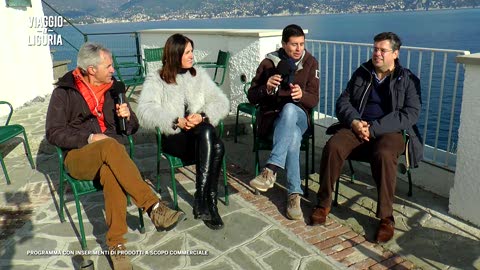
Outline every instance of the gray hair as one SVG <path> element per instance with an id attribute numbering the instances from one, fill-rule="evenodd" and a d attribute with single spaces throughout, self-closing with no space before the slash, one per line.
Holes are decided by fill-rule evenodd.
<path id="1" fill-rule="evenodd" d="M 100 51 L 107 53 L 111 56 L 111 53 L 109 49 L 98 43 L 87 42 L 82 45 L 82 46 L 79 51 L 77 57 L 77 67 L 81 68 L 84 72 L 85 71 L 87 70 L 89 66 L 98 66 L 101 62 L 102 60 L 100 56 Z"/>

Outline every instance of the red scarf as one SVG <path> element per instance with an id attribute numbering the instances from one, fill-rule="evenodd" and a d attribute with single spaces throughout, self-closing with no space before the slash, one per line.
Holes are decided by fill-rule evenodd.
<path id="1" fill-rule="evenodd" d="M 104 118 L 103 107 L 105 99 L 105 93 L 110 89 L 114 82 L 97 86 L 89 84 L 84 78 L 79 68 L 76 68 L 73 72 L 75 83 L 79 91 L 87 103 L 89 108 L 91 112 L 97 119 L 102 132 L 102 133 L 106 131 L 105 119 Z"/>

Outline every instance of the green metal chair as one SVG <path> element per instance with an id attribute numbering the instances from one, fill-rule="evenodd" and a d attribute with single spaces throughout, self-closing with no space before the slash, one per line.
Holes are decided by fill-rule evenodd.
<path id="1" fill-rule="evenodd" d="M 66 170 L 64 166 L 64 160 L 62 150 L 60 147 L 56 146 L 57 153 L 59 160 L 60 180 L 59 191 L 60 205 L 59 216 L 62 223 L 65 221 L 64 211 L 65 205 L 65 199 L 64 195 L 65 191 L 65 181 L 69 184 L 72 190 L 74 196 L 78 218 L 80 230 L 81 238 L 81 246 L 84 251 L 87 247 L 82 215 L 80 205 L 80 198 L 81 196 L 97 192 L 104 190 L 99 181 L 87 180 L 82 180 L 76 179 L 70 176 Z M 144 223 L 143 218 L 143 212 L 140 208 L 138 209 L 139 215 L 139 230 L 141 234 L 145 233 Z M 134 153 L 134 149 L 133 140 L 131 134 L 126 138 L 128 138 L 129 144 L 129 153 L 131 158 L 133 159 Z M 130 203 L 130 199 L 128 195 L 127 196 L 128 203 Z"/>
<path id="2" fill-rule="evenodd" d="M 157 182 L 156 187 L 159 192 L 161 191 L 160 184 L 160 164 L 162 156 L 166 158 L 169 164 L 170 170 L 170 178 L 172 186 L 173 193 L 174 199 L 174 206 L 178 211 L 178 204 L 176 184 L 175 173 L 175 169 L 184 167 L 185 166 L 193 165 L 195 163 L 185 161 L 177 157 L 167 154 L 162 151 L 162 136 L 160 128 L 156 127 L 157 149 L 157 173 L 156 180 Z M 225 205 L 229 206 L 229 194 L 227 181 L 226 164 L 226 156 L 225 154 L 222 161 L 223 180 L 224 187 Z M 223 133 L 224 126 L 223 121 L 219 121 L 219 136 L 222 137 Z"/>
<path id="3" fill-rule="evenodd" d="M 35 169 L 35 165 L 32 157 L 28 141 L 25 130 L 23 126 L 18 124 L 9 125 L 10 120 L 13 113 L 13 107 L 9 102 L 5 101 L 0 101 L 0 104 L 7 105 L 9 106 L 9 113 L 5 125 L 0 126 L 0 145 L 10 140 L 18 135 L 23 134 L 24 139 L 23 143 L 24 145 L 25 153 L 31 165 L 32 169 Z M 0 154 L 0 161 L 6 180 L 7 184 L 11 183 L 3 158 L 1 151 Z"/>
<path id="4" fill-rule="evenodd" d="M 199 65 L 203 67 L 204 68 L 214 68 L 215 70 L 213 78 L 213 81 L 219 86 L 223 85 L 226 73 L 229 65 L 230 53 L 225 51 L 219 50 L 216 62 L 196 62 L 195 65 Z M 217 76 L 219 73 L 219 69 L 223 69 L 222 75 L 219 80 L 221 80 L 217 82 Z"/>
<path id="5" fill-rule="evenodd" d="M 136 87 L 143 84 L 145 80 L 144 69 L 143 65 L 137 62 L 120 62 L 118 58 L 125 57 L 128 56 L 117 56 L 112 53 L 113 62 L 116 73 L 118 80 L 122 81 L 126 85 L 127 98 L 129 99 L 134 92 Z M 128 92 L 131 87 L 129 94 Z"/>
<path id="6" fill-rule="evenodd" d="M 164 48 L 145 48 L 144 51 L 144 57 L 143 61 L 144 61 L 145 74 L 149 73 L 148 72 L 148 64 L 150 63 L 157 62 L 161 62 L 162 60 L 163 52 Z"/>
<path id="7" fill-rule="evenodd" d="M 310 114 L 310 120 L 312 124 L 310 128 L 304 133 L 302 138 L 300 150 L 305 152 L 305 190 L 304 192 L 306 197 L 308 197 L 309 190 L 308 185 L 309 187 L 309 173 L 314 175 L 315 155 L 315 145 L 314 122 L 314 114 L 315 110 L 313 109 Z M 255 175 L 257 176 L 259 173 L 259 150 L 272 150 L 273 144 L 273 131 L 269 134 L 267 138 L 259 137 L 257 130 L 256 132 L 257 126 L 256 121 L 257 117 L 255 117 L 255 123 L 253 123 L 254 133 L 253 131 L 254 141 L 255 163 Z M 309 162 L 310 146 L 311 144 L 311 162 L 312 166 L 309 172 Z M 259 113 L 259 110 L 256 110 L 255 116 Z M 258 191 L 255 192 L 258 193 Z"/>
<path id="8" fill-rule="evenodd" d="M 257 106 L 248 102 L 244 103 L 242 103 L 238 104 L 237 109 L 236 115 L 235 130 L 234 139 L 234 143 L 237 143 L 238 129 L 238 125 L 239 113 L 242 112 L 250 115 L 251 116 L 251 120 L 252 128 L 256 122 L 256 114 Z M 247 90 L 248 88 L 251 84 L 251 82 L 244 82 L 244 85 L 243 90 L 246 96 L 247 96 Z"/>
<path id="9" fill-rule="evenodd" d="M 402 131 L 403 139 L 405 143 L 405 152 L 401 155 L 405 155 L 406 164 L 401 164 L 400 169 L 401 174 L 407 174 L 408 178 L 409 190 L 407 194 L 410 198 L 412 195 L 412 183 L 411 170 L 409 156 L 408 152 L 409 142 L 409 137 L 405 130 Z M 352 153 L 348 158 L 349 167 L 351 172 L 350 181 L 352 184 L 355 179 L 355 172 L 352 164 L 352 160 L 369 163 L 368 158 L 358 156 Z M 339 181 L 341 179 L 337 179 L 335 186 L 335 193 L 333 202 L 333 206 L 338 206 Z M 326 135 L 332 135 L 331 133 Z"/>

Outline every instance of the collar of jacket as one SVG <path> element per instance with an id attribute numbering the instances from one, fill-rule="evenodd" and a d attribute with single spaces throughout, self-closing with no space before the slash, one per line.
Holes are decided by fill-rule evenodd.
<path id="1" fill-rule="evenodd" d="M 395 61 L 395 67 L 394 72 L 390 74 L 391 82 L 398 78 L 400 78 L 404 71 L 404 68 L 400 65 L 398 61 Z M 374 71 L 374 67 L 372 61 L 372 59 L 371 59 L 366 62 L 364 62 L 361 66 L 368 74 L 370 77 L 372 81 L 373 79 L 372 71 Z"/>
<path id="2" fill-rule="evenodd" d="M 58 81 L 54 84 L 58 87 L 65 88 L 69 88 L 79 91 L 75 84 L 75 80 L 73 74 L 73 70 L 70 71 L 65 74 L 65 75 L 58 79 Z M 117 89 L 122 89 L 117 86 L 123 82 L 121 82 L 116 80 L 115 77 L 112 77 L 113 81 L 113 84 L 111 88 L 110 89 L 114 88 Z"/>
<path id="3" fill-rule="evenodd" d="M 266 58 L 272 61 L 275 67 L 277 66 L 281 59 L 279 55 L 279 50 L 266 54 Z M 305 60 L 310 54 L 305 50 L 304 50 L 300 59 L 296 62 L 295 63 L 297 66 L 297 72 L 303 69 L 303 64 Z"/>

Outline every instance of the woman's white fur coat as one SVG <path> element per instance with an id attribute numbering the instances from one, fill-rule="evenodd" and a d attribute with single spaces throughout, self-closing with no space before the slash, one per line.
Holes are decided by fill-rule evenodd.
<path id="1" fill-rule="evenodd" d="M 185 116 L 185 103 L 190 113 L 205 113 L 212 125 L 216 126 L 220 120 L 224 118 L 230 111 L 230 104 L 228 98 L 214 82 L 204 69 L 200 67 L 195 67 L 197 72 L 195 77 L 188 72 L 176 75 L 176 83 L 168 84 L 161 79 L 158 71 L 149 73 L 143 85 L 137 110 L 137 115 L 141 124 L 144 128 L 151 129 L 160 128 L 162 134 L 169 135 L 179 133 L 180 129 L 173 130 L 172 125 L 176 118 L 181 118 Z"/>

